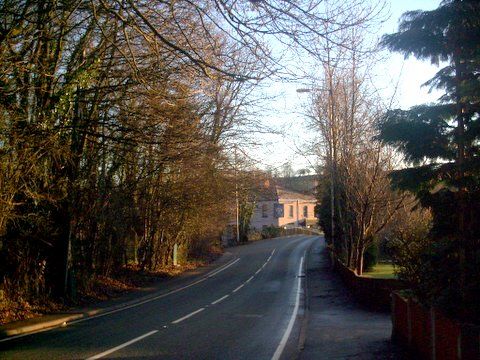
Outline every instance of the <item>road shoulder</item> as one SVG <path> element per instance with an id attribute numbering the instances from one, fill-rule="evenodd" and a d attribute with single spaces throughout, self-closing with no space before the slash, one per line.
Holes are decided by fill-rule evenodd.
<path id="1" fill-rule="evenodd" d="M 79 321 L 128 308 L 147 301 L 154 298 L 189 285 L 215 272 L 235 259 L 231 252 L 227 251 L 209 265 L 187 271 L 173 278 L 167 279 L 162 279 L 146 287 L 140 288 L 122 295 L 116 298 L 99 302 L 87 307 L 77 308 L 73 308 L 65 312 L 47 314 L 34 318 L 13 322 L 0 326 L 0 342 L 60 327 L 65 326 L 70 322 Z"/>

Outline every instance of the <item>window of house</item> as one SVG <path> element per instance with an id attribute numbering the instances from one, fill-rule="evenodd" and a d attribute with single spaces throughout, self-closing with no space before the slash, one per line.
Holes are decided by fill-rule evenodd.
<path id="1" fill-rule="evenodd" d="M 303 209 L 303 216 L 306 218 L 308 218 L 308 206 L 304 206 Z"/>
<path id="2" fill-rule="evenodd" d="M 268 206 L 267 204 L 263 204 L 262 207 L 262 218 L 267 218 L 268 216 Z"/>
<path id="3" fill-rule="evenodd" d="M 294 217 L 294 209 L 293 205 L 290 205 L 289 208 L 289 217 L 292 218 Z"/>

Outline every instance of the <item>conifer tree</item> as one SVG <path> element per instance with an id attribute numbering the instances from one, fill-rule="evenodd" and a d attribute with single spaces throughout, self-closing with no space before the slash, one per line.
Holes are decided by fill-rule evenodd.
<path id="1" fill-rule="evenodd" d="M 391 174 L 397 186 L 414 192 L 424 206 L 430 208 L 433 214 L 433 225 L 431 235 L 435 241 L 433 247 L 425 251 L 424 268 L 416 287 L 417 294 L 426 302 L 440 305 L 458 315 L 480 318 L 480 294 L 480 222 L 478 218 L 480 213 L 480 2 L 476 0 L 443 0 L 437 9 L 430 11 L 411 11 L 402 15 L 398 33 L 384 35 L 382 42 L 389 50 L 402 53 L 407 57 L 411 55 L 444 66 L 424 85 L 444 90 L 444 94 L 437 103 L 416 106 L 408 110 L 395 110 L 388 112 L 380 126 L 381 137 L 384 141 L 397 147 L 404 155 L 408 167 Z"/>

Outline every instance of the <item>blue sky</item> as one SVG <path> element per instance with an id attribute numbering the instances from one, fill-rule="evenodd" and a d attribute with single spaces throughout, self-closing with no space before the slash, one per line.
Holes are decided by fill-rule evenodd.
<path id="1" fill-rule="evenodd" d="M 296 89 L 305 86 L 301 84 L 289 83 L 276 83 L 269 86 L 269 92 L 278 95 L 276 99 L 270 102 L 264 116 L 264 121 L 272 127 L 286 130 L 284 136 L 274 135 L 263 135 L 258 139 L 266 144 L 248 152 L 257 160 L 259 167 L 279 167 L 286 162 L 291 162 L 295 170 L 308 167 L 316 162 L 315 157 L 310 154 L 306 143 L 316 135 L 307 129 L 304 119 L 301 115 L 302 110 L 305 106 L 308 95 L 296 93 Z M 393 107 L 407 109 L 415 105 L 436 101 L 441 96 L 439 92 L 429 93 L 429 89 L 421 86 L 437 72 L 438 68 L 425 61 L 419 61 L 411 57 L 407 60 L 400 54 L 385 52 L 385 60 L 378 65 L 374 80 L 375 86 L 387 103 L 396 90 L 395 99 Z M 391 0 L 388 4 L 390 17 L 381 27 L 379 34 L 390 33 L 397 31 L 399 18 L 404 12 L 417 9 L 428 10 L 435 9 L 440 4 L 440 0 Z"/>

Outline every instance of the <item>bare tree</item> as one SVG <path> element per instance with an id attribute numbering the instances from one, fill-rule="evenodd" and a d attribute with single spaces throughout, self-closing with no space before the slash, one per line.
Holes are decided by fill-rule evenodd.
<path id="1" fill-rule="evenodd" d="M 392 156 L 388 149 L 375 139 L 376 134 L 375 125 L 382 112 L 378 98 L 368 85 L 369 64 L 374 60 L 372 53 L 364 43 L 362 28 L 352 28 L 338 35 L 344 39 L 343 43 L 350 45 L 345 47 L 336 46 L 329 39 L 319 42 L 319 46 L 323 46 L 325 58 L 321 65 L 322 72 L 319 80 L 314 81 L 312 86 L 315 90 L 311 99 L 311 110 L 309 116 L 312 127 L 319 132 L 319 153 L 324 162 L 329 184 L 328 195 L 322 198 L 330 202 L 329 221 L 322 221 L 328 230 L 334 251 L 343 256 L 348 266 L 355 269 L 358 274 L 362 274 L 364 254 L 365 250 L 378 239 L 379 234 L 391 221 L 395 213 L 403 205 L 404 197 L 392 191 L 389 186 L 388 174 L 394 165 L 391 160 Z"/>
<path id="2" fill-rule="evenodd" d="M 148 270 L 169 263 L 174 243 L 189 249 L 197 248 L 199 233 L 209 244 L 225 219 L 228 197 L 232 195 L 226 141 L 252 124 L 252 92 L 260 80 L 286 70 L 282 55 L 269 46 L 270 38 L 315 55 L 312 38 L 334 39 L 335 32 L 361 23 L 373 16 L 376 10 L 360 2 L 329 2 L 328 10 L 322 0 L 228 1 L 219 0 L 191 1 L 76 0 L 67 2 L 49 1 L 5 1 L 0 4 L 0 233 L 0 275 L 13 296 L 28 298 L 35 293 L 52 294 L 58 298 L 67 297 L 75 276 L 81 285 L 97 274 L 110 275 L 132 260 Z M 356 10 L 348 16 L 341 16 L 347 9 Z"/>

